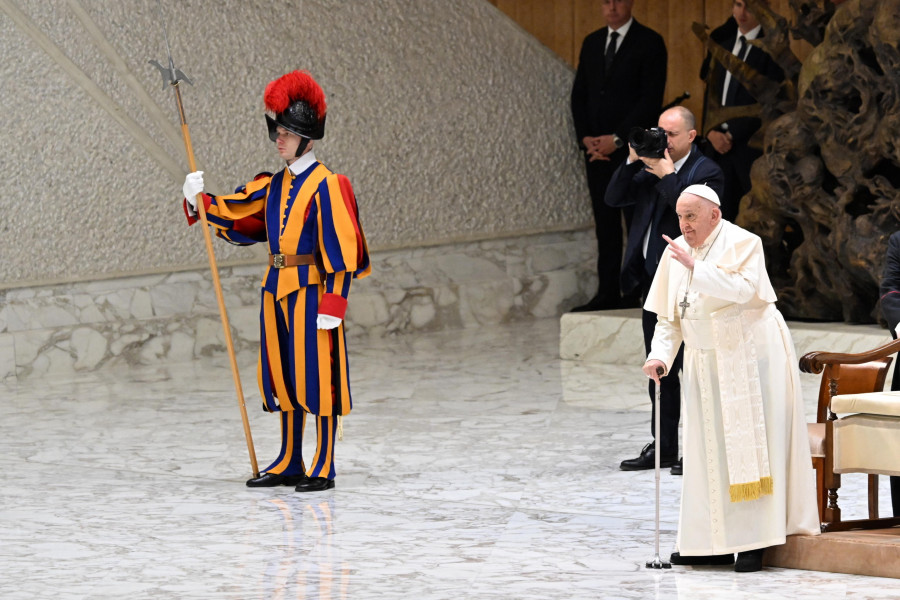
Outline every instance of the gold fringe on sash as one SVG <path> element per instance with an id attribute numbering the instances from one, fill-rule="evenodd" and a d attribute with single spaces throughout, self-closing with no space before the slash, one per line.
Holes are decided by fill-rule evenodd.
<path id="1" fill-rule="evenodd" d="M 342 415 L 337 415 L 337 430 L 338 440 L 341 441 L 343 440 L 343 432 L 342 419 Z"/>
<path id="2" fill-rule="evenodd" d="M 757 481 L 739 484 L 733 484 L 729 486 L 730 501 L 733 503 L 738 502 L 755 500 L 759 498 L 763 495 L 773 495 L 773 480 L 771 476 L 766 476 Z"/>

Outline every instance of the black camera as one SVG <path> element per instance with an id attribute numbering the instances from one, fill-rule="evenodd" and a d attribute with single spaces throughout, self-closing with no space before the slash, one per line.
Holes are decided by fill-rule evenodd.
<path id="1" fill-rule="evenodd" d="M 664 158 L 667 147 L 667 136 L 665 131 L 659 128 L 644 129 L 639 127 L 635 127 L 630 130 L 628 141 L 629 145 L 633 148 L 639 157 L 650 158 Z"/>

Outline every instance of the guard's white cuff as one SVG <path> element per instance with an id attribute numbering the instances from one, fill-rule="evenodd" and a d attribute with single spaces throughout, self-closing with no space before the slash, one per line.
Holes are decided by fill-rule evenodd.
<path id="1" fill-rule="evenodd" d="M 343 319 L 334 316 L 323 314 L 319 314 L 317 317 L 317 329 L 329 330 L 338 327 L 341 323 Z"/>

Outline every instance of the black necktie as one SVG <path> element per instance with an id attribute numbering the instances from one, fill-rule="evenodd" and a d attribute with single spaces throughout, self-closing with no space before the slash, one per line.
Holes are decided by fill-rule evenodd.
<path id="1" fill-rule="evenodd" d="M 725 99 L 725 105 L 727 106 L 733 103 L 737 88 L 739 84 L 733 74 L 732 74 L 726 94 Z M 744 60 L 747 47 L 746 38 L 742 35 L 739 39 L 740 43 L 737 55 L 737 59 Z"/>
<path id="2" fill-rule="evenodd" d="M 611 32 L 609 42 L 606 50 L 605 59 L 605 69 L 607 73 L 612 65 L 616 50 L 616 45 L 617 39 L 619 35 L 617 32 Z"/>
<path id="3" fill-rule="evenodd" d="M 740 60 L 744 60 L 745 56 L 745 52 L 747 47 L 747 41 L 745 36 L 741 35 L 739 38 L 739 42 L 740 42 L 737 56 Z"/>

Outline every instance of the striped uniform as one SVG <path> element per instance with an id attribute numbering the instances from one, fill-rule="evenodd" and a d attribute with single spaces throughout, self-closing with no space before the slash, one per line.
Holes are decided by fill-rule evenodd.
<path id="1" fill-rule="evenodd" d="M 314 255 L 316 264 L 281 268 L 269 267 L 262 282 L 261 345 L 258 366 L 258 381 L 265 411 L 282 413 L 282 448 L 279 458 L 264 471 L 292 475 L 306 470 L 302 460 L 302 435 L 306 412 L 317 415 L 318 445 L 310 476 L 334 478 L 333 451 L 336 416 L 348 414 L 352 407 L 343 321 L 336 329 L 320 330 L 316 328 L 317 315 L 326 314 L 344 319 L 352 279 L 366 277 L 370 272 L 368 249 L 359 221 L 357 204 L 349 181 L 345 176 L 333 173 L 312 157 L 311 164 L 295 176 L 288 167 L 275 175 L 263 174 L 227 196 L 204 196 L 208 221 L 216 230 L 218 236 L 234 244 L 244 245 L 267 241 L 270 254 Z"/>

